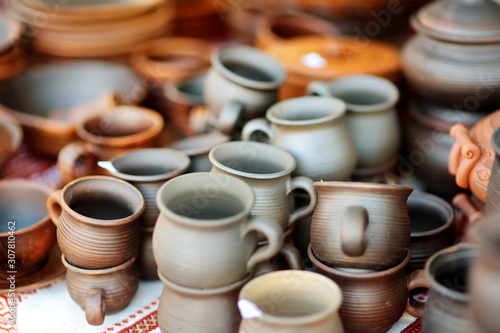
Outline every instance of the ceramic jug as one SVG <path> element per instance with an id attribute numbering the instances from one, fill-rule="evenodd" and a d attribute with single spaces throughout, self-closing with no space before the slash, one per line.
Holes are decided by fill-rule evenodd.
<path id="1" fill-rule="evenodd" d="M 316 81 L 309 84 L 307 90 L 309 95 L 330 96 L 343 100 L 347 104 L 346 122 L 355 144 L 357 156 L 356 172 L 366 175 L 385 171 L 392 166 L 397 158 L 401 140 L 398 118 L 396 112 L 395 106 L 399 99 L 399 90 L 392 82 L 380 77 L 369 75 L 347 75 L 328 82 Z"/>
<path id="2" fill-rule="evenodd" d="M 317 181 L 322 180 L 346 180 L 350 178 L 356 163 L 356 151 L 351 134 L 349 132 L 344 120 L 346 109 L 345 103 L 339 99 L 328 97 L 307 96 L 295 98 L 280 102 L 272 106 L 266 113 L 267 121 L 263 119 L 254 119 L 245 125 L 242 132 L 242 140 L 247 141 L 252 139 L 252 133 L 263 132 L 269 139 L 269 143 L 290 153 L 296 159 L 297 167 L 291 175 L 298 176 L 305 176 Z"/>
<path id="3" fill-rule="evenodd" d="M 318 193 L 318 204 L 312 216 L 311 231 L 311 245 L 317 258 L 326 264 L 340 267 L 379 270 L 395 266 L 403 261 L 408 252 L 410 244 L 410 221 L 407 208 L 407 199 L 413 189 L 407 186 L 356 182 L 315 182 L 314 186 Z"/>

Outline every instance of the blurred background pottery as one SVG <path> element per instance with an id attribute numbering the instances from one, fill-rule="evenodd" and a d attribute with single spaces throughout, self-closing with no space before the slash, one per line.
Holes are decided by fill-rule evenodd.
<path id="1" fill-rule="evenodd" d="M 23 133 L 22 129 L 20 125 L 16 120 L 9 116 L 5 116 L 0 113 L 0 176 L 1 176 L 6 166 L 10 161 L 18 152 L 21 146 L 23 138 Z"/>
<path id="2" fill-rule="evenodd" d="M 495 160 L 491 172 L 491 176 L 488 184 L 488 188 L 486 196 L 486 214 L 492 214 L 500 212 L 500 130 L 497 128 L 493 134 L 491 139 L 492 143 L 495 153 Z"/>

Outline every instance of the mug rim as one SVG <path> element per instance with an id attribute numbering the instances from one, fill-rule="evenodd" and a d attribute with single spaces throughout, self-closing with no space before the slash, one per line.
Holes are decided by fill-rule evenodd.
<path id="1" fill-rule="evenodd" d="M 166 181 L 159 189 L 156 195 L 156 203 L 160 211 L 160 215 L 165 214 L 175 223 L 199 227 L 202 228 L 212 228 L 229 225 L 237 222 L 249 216 L 252 208 L 255 202 L 255 195 L 251 187 L 245 182 L 233 176 L 218 173 L 206 172 L 194 172 L 181 175 Z M 245 191 L 250 198 L 250 200 L 242 200 L 240 201 L 244 206 L 240 212 L 226 217 L 214 219 L 199 219 L 179 214 L 171 210 L 163 201 L 162 197 L 164 192 L 168 191 L 170 187 L 179 188 L 183 188 L 182 183 L 185 178 L 194 178 L 196 177 L 200 178 L 215 177 L 227 178 L 228 181 L 232 182 L 231 186 L 234 187 L 237 182 L 240 191 Z M 200 184 L 199 190 L 203 190 Z"/>
<path id="2" fill-rule="evenodd" d="M 81 222 L 88 224 L 99 226 L 114 226 L 126 224 L 135 220 L 145 211 L 145 201 L 143 195 L 137 188 L 126 181 L 114 177 L 106 176 L 99 176 L 95 175 L 93 176 L 87 176 L 78 178 L 65 185 L 61 192 L 61 206 L 63 211 L 65 211 L 74 218 Z M 125 186 L 132 191 L 141 199 L 141 203 L 139 209 L 124 218 L 108 220 L 97 219 L 83 215 L 73 210 L 64 199 L 66 193 L 77 184 L 81 182 L 89 181 L 91 180 L 103 180 L 118 183 Z"/>
<path id="3" fill-rule="evenodd" d="M 315 125 L 342 118 L 347 111 L 345 102 L 335 97 L 313 96 L 300 96 L 277 102 L 268 109 L 266 113 L 266 117 L 272 124 L 291 126 L 296 126 Z M 310 105 L 314 102 L 320 102 L 325 109 L 331 111 L 330 114 L 320 117 L 312 119 L 300 120 L 296 120 L 280 118 L 276 113 L 279 114 L 280 110 L 286 109 L 290 104 L 293 105 L 299 102 L 306 105 L 305 108 L 311 108 Z"/>
<path id="4" fill-rule="evenodd" d="M 333 185 L 338 185 L 338 187 L 351 188 L 375 189 L 389 189 L 396 190 L 413 192 L 414 189 L 410 186 L 397 184 L 392 184 L 372 183 L 364 182 L 342 181 L 315 181 L 313 185 L 317 188 L 327 187 Z"/>
<path id="5" fill-rule="evenodd" d="M 455 216 L 454 211 L 450 204 L 440 197 L 423 191 L 415 190 L 409 197 L 407 201 L 407 207 L 408 207 L 412 199 L 413 194 L 416 201 L 430 203 L 432 206 L 432 210 L 436 207 L 442 208 L 448 212 L 450 216 L 444 224 L 439 227 L 428 230 L 417 232 L 411 232 L 410 237 L 413 238 L 417 238 L 429 236 L 433 235 L 438 234 L 448 229 L 453 225 Z M 410 225 L 411 223 L 411 217 L 410 219 Z"/>
<path id="6" fill-rule="evenodd" d="M 213 166 L 230 174 L 252 179 L 274 179 L 286 176 L 292 173 L 296 167 L 296 162 L 292 155 L 285 151 L 277 147 L 264 143 L 252 141 L 230 141 L 219 144 L 210 150 L 209 155 L 209 159 Z M 241 146 L 243 145 L 247 145 L 260 147 L 264 149 L 269 149 L 274 150 L 275 154 L 281 154 L 287 160 L 286 162 L 291 165 L 278 172 L 266 173 L 254 173 L 237 170 L 229 167 L 222 163 L 214 156 L 217 152 L 217 151 L 226 147 L 237 146 Z"/>
<path id="7" fill-rule="evenodd" d="M 61 261 L 68 271 L 76 272 L 81 274 L 88 275 L 101 275 L 118 272 L 134 264 L 139 254 L 136 254 L 129 259 L 123 263 L 118 265 L 106 268 L 100 269 L 89 269 L 80 267 L 73 264 L 68 261 L 64 254 L 61 254 Z"/>
<path id="8" fill-rule="evenodd" d="M 246 276 L 241 279 L 230 284 L 218 287 L 212 288 L 196 288 L 188 287 L 176 283 L 167 279 L 158 268 L 158 276 L 161 282 L 162 282 L 169 287 L 179 292 L 192 295 L 211 295 L 225 293 L 230 292 L 237 289 L 241 287 L 245 284 L 252 278 L 253 272 L 248 273 Z"/>
<path id="9" fill-rule="evenodd" d="M 168 148 L 154 147 L 156 148 L 147 148 L 130 151 L 115 157 L 110 160 L 116 170 L 107 170 L 113 176 L 127 181 L 136 182 L 156 182 L 172 178 L 185 172 L 190 165 L 190 158 L 183 152 Z M 115 163 L 126 158 L 133 158 L 134 156 L 149 153 L 155 153 L 168 155 L 179 164 L 175 169 L 169 172 L 149 175 L 138 175 L 123 173 L 115 166 Z"/>
<path id="10" fill-rule="evenodd" d="M 0 187 L 7 187 L 11 184 L 16 186 L 17 189 L 20 186 L 30 190 L 35 191 L 46 194 L 46 201 L 50 195 L 55 190 L 48 185 L 32 180 L 21 178 L 9 178 L 7 179 L 2 179 L 0 182 Z M 16 235 L 20 235 L 29 233 L 33 231 L 41 226 L 47 222 L 52 223 L 51 219 L 45 206 L 45 215 L 41 218 L 28 226 L 20 229 L 16 227 L 15 232 Z M 0 239 L 9 236 L 9 231 L 5 231 L 0 233 Z"/>
<path id="11" fill-rule="evenodd" d="M 247 45 L 237 44 L 238 45 L 223 46 L 214 50 L 211 56 L 211 63 L 214 70 L 219 73 L 225 78 L 237 84 L 251 88 L 261 90 L 271 90 L 276 89 L 284 83 L 286 78 L 286 71 L 280 62 L 279 62 L 264 52 L 256 48 Z M 250 79 L 237 74 L 230 70 L 223 64 L 222 57 L 237 53 L 241 52 L 250 53 L 255 60 L 259 59 L 265 61 L 270 62 L 273 69 L 272 77 L 272 81 L 262 81 Z"/>
<path id="12" fill-rule="evenodd" d="M 265 318 L 269 323 L 280 324 L 284 323 L 291 324 L 300 324 L 306 322 L 317 322 L 326 318 L 333 312 L 338 312 L 342 304 L 343 296 L 340 286 L 333 280 L 319 273 L 310 271 L 289 269 L 287 270 L 275 271 L 258 276 L 252 279 L 247 283 L 243 287 L 240 291 L 238 296 L 238 300 L 247 299 L 249 298 L 243 298 L 243 294 L 256 285 L 258 285 L 263 280 L 270 279 L 276 276 L 283 276 L 284 279 L 289 274 L 298 274 L 303 276 L 307 276 L 306 279 L 312 279 L 321 280 L 331 287 L 330 290 L 338 295 L 334 302 L 328 304 L 328 306 L 318 312 L 312 314 L 290 317 L 286 317 L 267 313 L 263 311 L 263 315 L 255 318 Z M 253 318 L 248 318 L 248 320 L 255 319 Z"/>
<path id="13" fill-rule="evenodd" d="M 217 131 L 213 131 L 206 133 L 184 138 L 176 141 L 169 145 L 168 148 L 182 152 L 189 156 L 196 156 L 204 154 L 209 152 L 212 148 L 221 143 L 226 142 L 230 140 L 229 136 Z M 203 145 L 199 147 L 186 148 L 182 148 L 183 145 L 195 143 L 200 141 Z M 214 145 L 210 144 L 211 145 L 206 144 L 207 142 L 212 143 L 213 141 L 217 142 Z"/>

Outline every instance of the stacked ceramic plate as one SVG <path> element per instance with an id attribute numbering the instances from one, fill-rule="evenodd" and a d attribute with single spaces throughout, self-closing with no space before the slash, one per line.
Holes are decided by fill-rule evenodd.
<path id="1" fill-rule="evenodd" d="M 32 39 L 30 45 L 35 51 L 54 55 L 70 57 L 99 57 L 112 56 L 130 53 L 133 48 L 148 40 L 164 35 L 168 31 L 174 12 L 170 2 L 166 0 L 69 0 L 57 2 L 38 0 L 8 0 L 8 9 L 11 14 L 25 23 L 30 27 L 29 35 Z"/>
<path id="2" fill-rule="evenodd" d="M 7 16 L 5 12 L 0 11 L 0 80 L 14 75 L 22 71 L 26 66 L 27 62 L 24 56 L 24 49 L 21 40 L 23 27 L 22 23 L 12 18 Z"/>
<path id="3" fill-rule="evenodd" d="M 175 0 L 175 12 L 174 27 L 175 35 L 180 36 L 202 38 L 216 40 L 220 39 L 224 36 L 225 30 L 223 22 L 222 12 L 223 8 L 219 8 L 219 4 L 222 0 Z"/>

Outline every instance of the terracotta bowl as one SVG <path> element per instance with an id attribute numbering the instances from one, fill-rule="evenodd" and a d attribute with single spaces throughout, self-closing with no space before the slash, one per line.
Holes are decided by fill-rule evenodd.
<path id="1" fill-rule="evenodd" d="M 92 113 L 105 110 L 116 104 L 115 97 L 129 104 L 135 104 L 142 100 L 144 95 L 144 89 L 140 80 L 133 72 L 126 67 L 109 62 L 99 61 L 77 61 L 36 67 L 9 79 L 0 85 L 0 111 L 6 111 L 19 121 L 23 127 L 25 136 L 25 141 L 31 150 L 52 156 L 56 156 L 61 148 L 66 144 L 76 139 L 75 124 L 79 119 Z"/>
<path id="2" fill-rule="evenodd" d="M 56 229 L 49 218 L 45 203 L 48 197 L 52 193 L 53 189 L 45 185 L 30 180 L 18 179 L 0 180 L 0 215 L 2 219 L 0 226 L 0 240 L 2 253 L 0 264 L 2 268 L 1 277 L 9 276 L 11 271 L 17 272 L 16 277 L 26 276 L 35 272 L 44 265 L 50 251 L 56 240 Z M 8 251 L 10 243 L 15 245 L 14 253 Z"/>
<path id="3" fill-rule="evenodd" d="M 22 142 L 23 134 L 21 127 L 15 120 L 8 118 L 0 114 L 0 176 L 9 161 L 15 156 L 18 151 L 20 147 Z"/>

